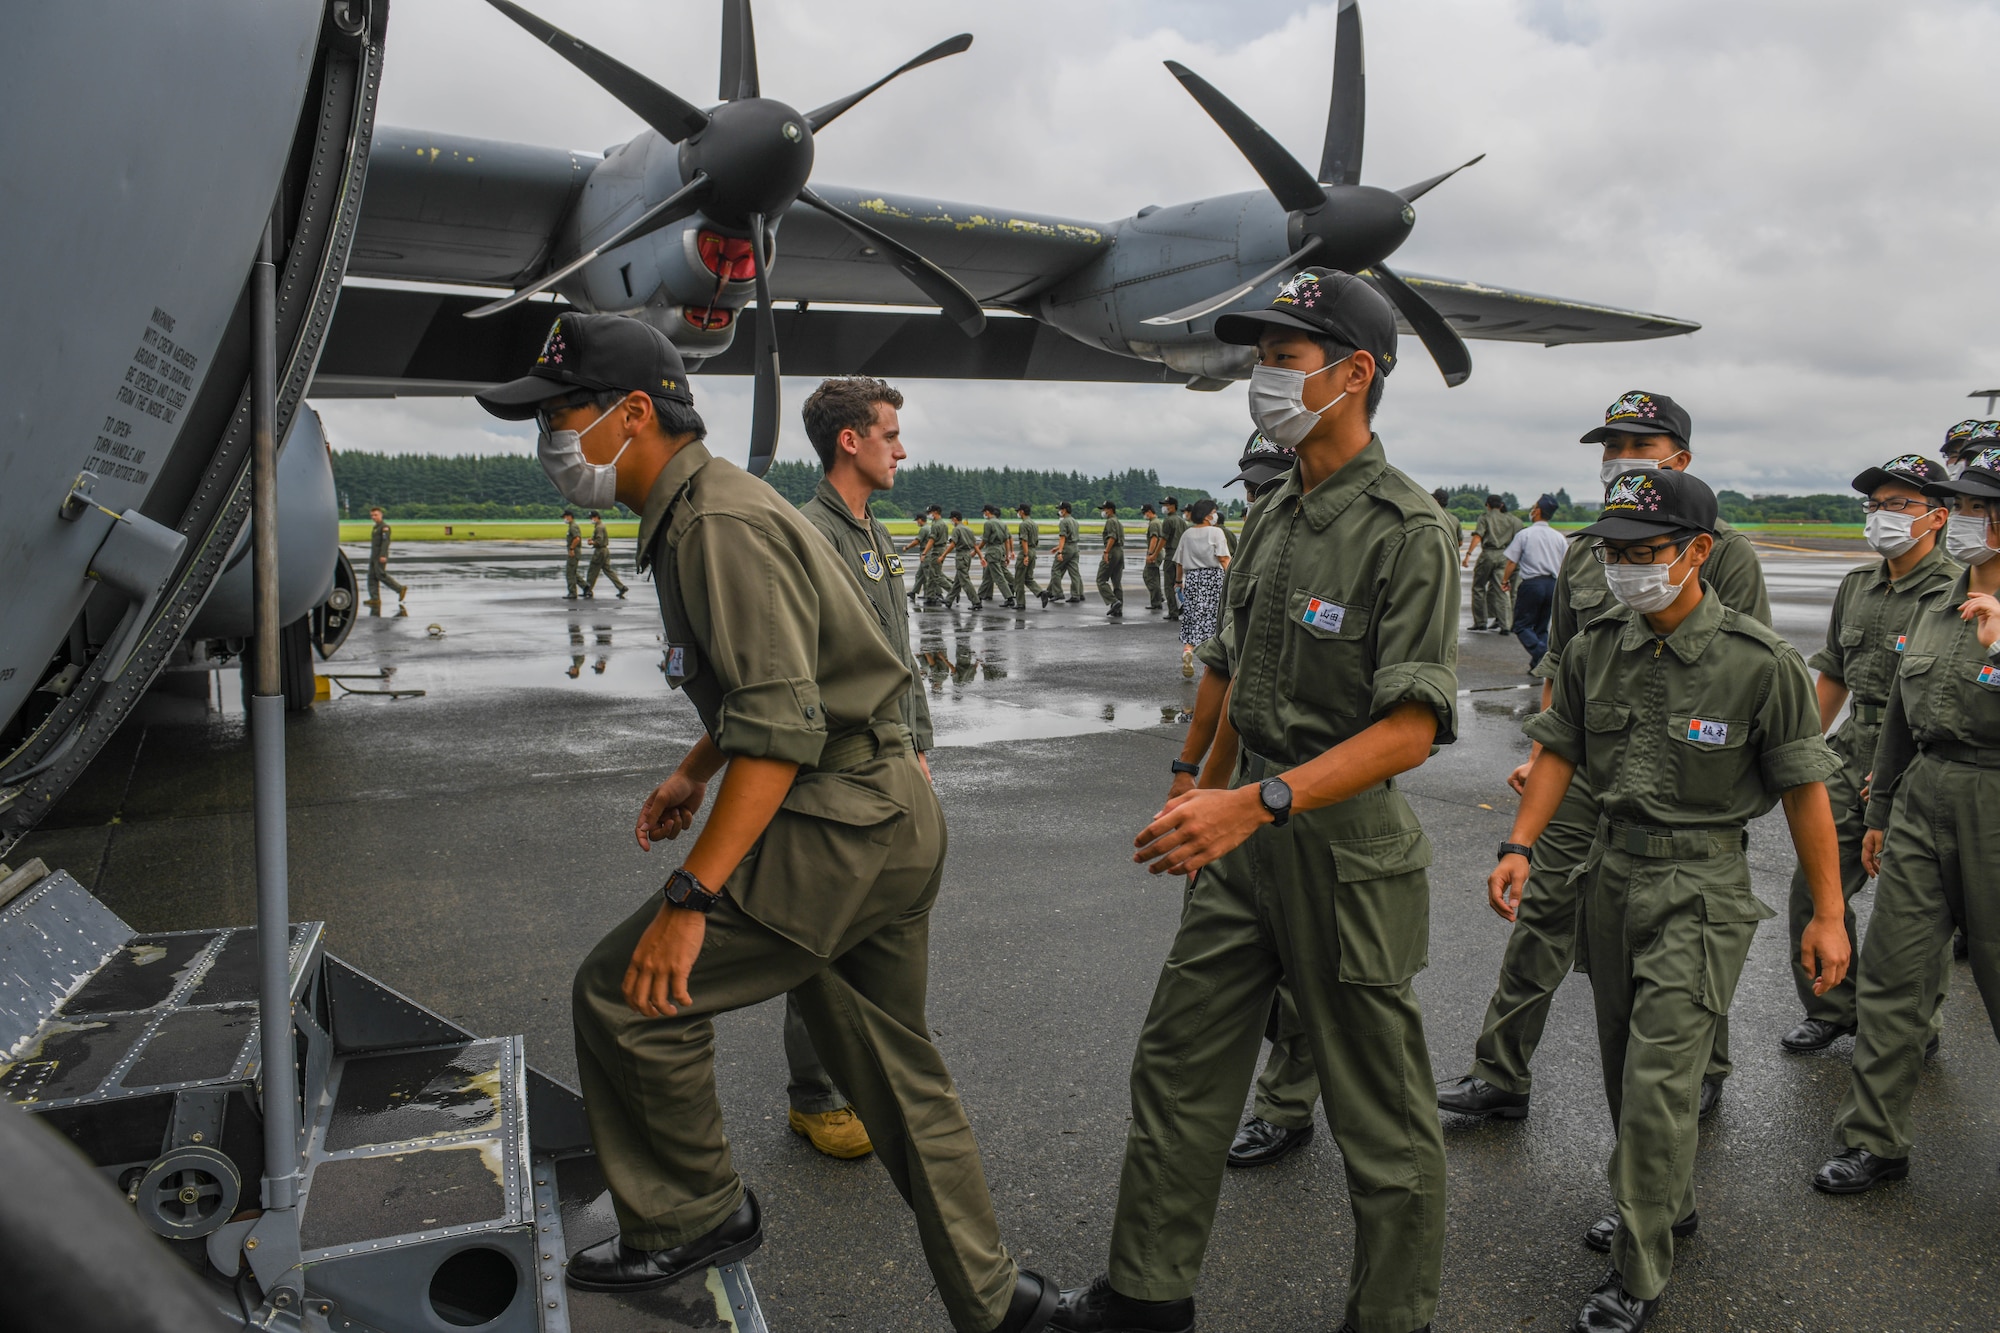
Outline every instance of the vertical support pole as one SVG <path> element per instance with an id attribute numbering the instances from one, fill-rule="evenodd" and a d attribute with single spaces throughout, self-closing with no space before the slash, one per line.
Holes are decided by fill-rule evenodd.
<path id="1" fill-rule="evenodd" d="M 289 922 L 284 721 L 280 658 L 276 458 L 277 373 L 274 223 L 267 223 L 252 281 L 252 544 L 255 629 L 250 727 L 253 752 L 254 816 L 265 1154 L 264 1206 L 267 1211 L 290 1211 L 296 1206 L 298 1159 L 298 1097 L 289 978 Z"/>

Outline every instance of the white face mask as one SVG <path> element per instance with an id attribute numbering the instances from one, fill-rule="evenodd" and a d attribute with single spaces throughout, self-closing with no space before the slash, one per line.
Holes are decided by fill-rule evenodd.
<path id="1" fill-rule="evenodd" d="M 1948 520 L 1945 537 L 1946 549 L 1951 558 L 1968 567 L 1984 564 L 2000 553 L 1987 542 L 1989 520 L 1984 515 L 1954 514 Z"/>
<path id="2" fill-rule="evenodd" d="M 1639 458 L 1604 460 L 1600 466 L 1600 475 L 1601 485 L 1608 490 L 1613 481 L 1621 474 L 1636 471 L 1656 471 L 1661 469 L 1663 460 Z"/>
<path id="3" fill-rule="evenodd" d="M 1891 558 L 1902 555 L 1916 545 L 1920 539 L 1911 533 L 1915 516 L 1905 513 L 1895 513 L 1884 510 L 1867 515 L 1864 526 L 1864 537 L 1871 548 L 1881 555 Z"/>
<path id="4" fill-rule="evenodd" d="M 1606 564 L 1604 571 L 1610 590 L 1617 599 L 1642 614 L 1660 611 L 1673 604 L 1685 583 L 1669 582 L 1670 565 L 1642 565 Z"/>
<path id="5" fill-rule="evenodd" d="M 587 461 L 581 450 L 581 438 L 624 405 L 621 399 L 583 430 L 542 431 L 538 436 L 537 453 L 545 472 L 565 500 L 581 508 L 607 510 L 616 503 L 616 463 L 631 442 L 628 435 L 611 463 L 593 464 Z"/>
<path id="6" fill-rule="evenodd" d="M 1968 465 L 1967 461 L 1963 457 L 1955 459 L 1947 460 L 1943 465 L 1949 479 L 1956 481 L 1961 478 Z"/>
<path id="7" fill-rule="evenodd" d="M 1350 358 L 1343 360 L 1310 373 L 1259 364 L 1253 368 L 1249 386 L 1249 408 L 1254 422 L 1267 440 L 1281 447 L 1294 447 L 1308 435 L 1324 414 L 1348 395 L 1345 391 L 1319 411 L 1308 410 L 1302 401 L 1306 379 L 1336 368 Z"/>

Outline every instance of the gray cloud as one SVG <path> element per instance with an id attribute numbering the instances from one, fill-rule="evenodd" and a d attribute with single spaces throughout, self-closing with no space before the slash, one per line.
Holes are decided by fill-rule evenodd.
<path id="1" fill-rule="evenodd" d="M 1365 6 L 1370 85 L 1366 181 L 1405 185 L 1485 150 L 1489 158 L 1426 198 L 1401 267 L 1672 313 L 1705 324 L 1693 338 L 1604 348 L 1537 348 L 1475 342 L 1473 379 L 1449 392 L 1412 346 L 1377 419 L 1393 458 L 1428 484 L 1474 478 L 1522 491 L 1593 485 L 1592 451 L 1574 440 L 1621 390 L 1639 386 L 1673 394 L 1694 414 L 1697 469 L 1715 483 L 1750 490 L 1829 489 L 1894 451 L 1934 451 L 1946 425 L 1978 409 L 1964 394 L 2000 377 L 1989 313 L 1999 307 L 1988 252 L 2000 157 L 1983 56 L 2000 38 L 2000 11 L 1973 0 L 1781 0 L 1635 5 L 1609 0 L 1380 0 Z M 937 38 L 968 28 L 979 38 L 970 53 L 897 82 L 822 137 L 816 179 L 1105 220 L 1158 204 L 1255 187 L 1254 173 L 1158 63 L 1179 58 L 1226 91 L 1309 164 L 1316 162 L 1333 59 L 1332 5 L 956 3 L 880 0 L 758 5 L 764 88 L 804 106 L 860 86 Z M 1157 469 L 1171 480 L 1218 486 L 1248 428 L 1240 388 L 1209 395 L 1160 387 L 914 382 L 906 426 L 921 455 L 949 462 Z M 439 0 L 394 11 L 382 123 L 601 150 L 635 132 L 630 115 L 478 0 Z M 717 5 L 541 0 L 540 11 L 697 101 L 716 86 Z M 321 403 L 337 444 L 463 453 L 530 445 L 469 402 Z M 732 455 L 748 427 L 748 383 L 716 378 L 697 385 L 716 440 Z M 793 422 L 782 454 L 808 454 Z M 794 409 L 811 385 L 792 380 L 785 393 Z"/>

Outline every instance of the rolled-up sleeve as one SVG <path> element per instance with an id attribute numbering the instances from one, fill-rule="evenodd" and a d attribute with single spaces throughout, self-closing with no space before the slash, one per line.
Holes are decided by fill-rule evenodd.
<path id="1" fill-rule="evenodd" d="M 1803 659 L 1787 645 L 1778 653 L 1770 686 L 1756 717 L 1756 733 L 1760 746 L 1759 761 L 1761 777 L 1767 792 L 1778 794 L 1806 784 L 1825 781 L 1839 771 L 1843 765 L 1821 735 L 1816 693 Z"/>
<path id="2" fill-rule="evenodd" d="M 1379 719 L 1404 704 L 1417 701 L 1437 716 L 1436 745 L 1451 744 L 1456 738 L 1456 663 L 1460 589 L 1459 571 L 1455 551 L 1441 525 L 1430 521 L 1406 530 L 1406 536 L 1385 573 L 1374 626 L 1376 666 L 1371 685 L 1370 718 Z"/>
<path id="3" fill-rule="evenodd" d="M 817 761 L 827 740 L 827 725 L 816 677 L 820 600 L 798 555 L 780 535 L 730 514 L 708 514 L 698 519 L 680 543 L 681 583 L 689 616 L 722 696 L 715 744 L 725 754 L 811 765 Z"/>
<path id="4" fill-rule="evenodd" d="M 1846 680 L 1845 650 L 1841 642 L 1843 627 L 1843 611 L 1845 606 L 1848 580 L 1844 579 L 1837 592 L 1830 615 L 1824 645 L 1807 662 L 1808 667 L 1842 683 Z"/>
<path id="5" fill-rule="evenodd" d="M 1584 694 L 1584 669 L 1588 654 L 1579 643 L 1574 662 L 1561 668 L 1553 677 L 1550 707 L 1530 716 L 1523 724 L 1524 735 L 1581 769 L 1585 762 L 1584 731 L 1581 723 L 1582 701 Z"/>

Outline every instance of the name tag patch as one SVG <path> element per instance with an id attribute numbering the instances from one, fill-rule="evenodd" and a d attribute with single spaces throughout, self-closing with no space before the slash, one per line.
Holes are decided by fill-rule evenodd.
<path id="1" fill-rule="evenodd" d="M 1305 608 L 1300 617 L 1303 624 L 1330 632 L 1337 632 L 1342 626 L 1346 610 L 1344 606 L 1317 597 L 1309 596 Z"/>
<path id="2" fill-rule="evenodd" d="M 1989 665 L 1981 668 L 1977 678 L 1979 684 L 1991 686 L 2000 686 L 2000 669 Z"/>
<path id="3" fill-rule="evenodd" d="M 900 555 L 893 554 L 888 557 L 887 568 L 889 574 L 900 577 L 904 574 L 904 563 Z"/>
<path id="4" fill-rule="evenodd" d="M 663 670 L 671 687 L 678 688 L 692 678 L 697 668 L 697 658 L 695 650 L 691 645 L 668 644 L 663 663 Z"/>
<path id="5" fill-rule="evenodd" d="M 879 582 L 884 576 L 886 571 L 884 563 L 879 554 L 873 550 L 863 550 L 860 557 L 861 570 L 870 580 Z"/>
<path id="6" fill-rule="evenodd" d="M 1687 737 L 1690 741 L 1719 746 L 1727 743 L 1728 724 L 1724 722 L 1706 721 L 1696 718 L 1691 718 L 1688 725 Z"/>
<path id="7" fill-rule="evenodd" d="M 1907 650 L 1908 640 L 1907 634 L 1899 634 L 1892 637 L 1890 643 L 1891 650 L 1897 653 L 1902 653 Z"/>

